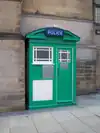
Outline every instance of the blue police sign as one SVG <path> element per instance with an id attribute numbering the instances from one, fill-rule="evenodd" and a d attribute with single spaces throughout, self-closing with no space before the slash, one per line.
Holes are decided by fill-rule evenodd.
<path id="1" fill-rule="evenodd" d="M 46 36 L 58 36 L 63 37 L 64 35 L 64 30 L 62 29 L 57 28 L 53 27 L 51 28 L 47 28 L 45 32 Z"/>

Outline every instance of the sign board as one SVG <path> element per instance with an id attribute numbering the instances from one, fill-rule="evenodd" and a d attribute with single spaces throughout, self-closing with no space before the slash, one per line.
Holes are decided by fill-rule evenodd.
<path id="1" fill-rule="evenodd" d="M 64 30 L 57 28 L 53 27 L 51 28 L 46 28 L 45 33 L 46 36 L 54 36 L 63 37 L 64 35 Z"/>

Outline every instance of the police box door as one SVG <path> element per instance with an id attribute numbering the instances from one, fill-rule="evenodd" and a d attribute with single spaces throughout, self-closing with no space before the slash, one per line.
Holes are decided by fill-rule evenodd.
<path id="1" fill-rule="evenodd" d="M 72 102 L 73 96 L 73 75 L 72 60 L 72 48 L 57 48 L 57 101 L 58 103 L 65 102 Z"/>

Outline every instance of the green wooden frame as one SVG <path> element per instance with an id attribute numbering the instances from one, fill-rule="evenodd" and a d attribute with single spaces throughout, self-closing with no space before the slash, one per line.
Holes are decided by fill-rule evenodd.
<path id="1" fill-rule="evenodd" d="M 56 48 L 71 47 L 72 47 L 74 52 L 74 56 L 73 59 L 76 60 L 76 44 L 79 40 L 80 42 L 80 37 L 79 37 L 71 32 L 67 30 L 64 30 L 64 36 L 62 37 L 52 37 L 54 36 L 47 37 L 44 33 L 47 28 L 43 28 L 36 30 L 31 32 L 27 34 L 26 34 L 25 38 L 28 39 L 28 51 L 27 55 L 28 59 L 28 65 L 27 63 L 28 67 L 27 72 L 28 77 L 27 82 L 28 80 L 27 92 L 26 92 L 28 95 L 28 109 L 33 109 L 44 108 L 61 106 L 68 105 L 72 105 L 72 103 L 68 102 L 70 103 L 58 105 L 56 103 L 56 99 L 52 100 L 54 101 L 45 102 L 47 101 L 42 102 L 44 103 L 43 107 L 40 102 L 34 103 L 32 101 L 32 92 L 31 75 L 30 77 L 31 73 L 31 63 L 30 63 L 32 60 L 32 53 L 30 52 L 32 48 L 32 46 L 50 46 L 54 47 L 54 52 L 56 52 Z M 76 96 L 76 89 L 74 89 L 74 97 L 73 102 L 74 100 L 73 104 L 75 104 L 76 103 L 75 98 L 76 100 L 75 94 Z M 76 62 L 74 62 L 74 76 L 76 76 Z M 74 88 L 76 88 L 76 77 L 74 80 Z M 56 95 L 56 90 L 54 90 L 54 95 Z M 54 73 L 55 73 L 56 69 L 55 67 L 54 69 Z M 55 62 L 56 64 L 56 60 L 54 57 Z M 56 81 L 54 81 L 55 83 L 53 84 L 56 84 Z M 53 27 L 48 27 L 48 28 L 52 28 Z"/>

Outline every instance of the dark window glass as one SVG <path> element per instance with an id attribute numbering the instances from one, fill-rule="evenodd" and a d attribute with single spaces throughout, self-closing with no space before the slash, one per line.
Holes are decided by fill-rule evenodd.
<path id="1" fill-rule="evenodd" d="M 61 59 L 67 59 L 67 53 L 61 53 Z"/>
<path id="2" fill-rule="evenodd" d="M 50 48 L 34 48 L 34 61 L 52 61 L 52 49 Z"/>
<path id="3" fill-rule="evenodd" d="M 37 51 L 37 58 L 48 58 L 49 60 L 49 51 Z"/>

